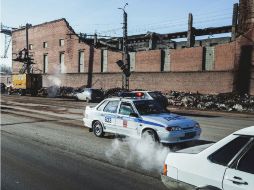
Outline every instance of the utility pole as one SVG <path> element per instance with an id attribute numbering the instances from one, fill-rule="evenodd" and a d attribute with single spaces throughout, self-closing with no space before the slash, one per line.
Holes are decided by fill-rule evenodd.
<path id="1" fill-rule="evenodd" d="M 30 26 L 27 22 L 26 27 L 26 45 L 25 58 L 28 58 L 29 56 L 29 37 L 28 30 Z M 30 65 L 31 65 L 29 59 L 27 62 L 27 74 L 30 74 L 30 68 L 31 70 Z"/>
<path id="2" fill-rule="evenodd" d="M 190 12 L 188 18 L 188 25 L 187 40 L 187 47 L 193 47 L 195 43 L 194 29 L 193 26 L 193 16 Z"/>
<path id="3" fill-rule="evenodd" d="M 128 46 L 127 39 L 128 41 L 127 26 L 127 14 L 125 10 L 125 8 L 128 4 L 127 2 L 123 8 L 117 8 L 123 10 L 123 62 L 129 74 L 123 74 L 123 81 L 122 88 L 127 89 L 125 90 L 129 90 L 129 84 L 130 68 L 129 61 Z"/>

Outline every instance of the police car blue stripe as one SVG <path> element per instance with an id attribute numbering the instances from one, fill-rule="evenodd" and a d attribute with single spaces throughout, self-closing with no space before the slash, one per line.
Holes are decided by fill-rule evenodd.
<path id="1" fill-rule="evenodd" d="M 133 118 L 123 117 L 123 119 L 137 122 L 138 123 L 146 124 L 160 127 L 164 127 L 166 126 L 153 122 L 144 120 L 135 118 L 136 119 Z"/>
<path id="2" fill-rule="evenodd" d="M 165 126 L 160 124 L 148 121 L 143 120 L 142 119 L 140 123 L 149 124 L 147 125 L 152 125 L 160 127 L 165 127 Z"/>

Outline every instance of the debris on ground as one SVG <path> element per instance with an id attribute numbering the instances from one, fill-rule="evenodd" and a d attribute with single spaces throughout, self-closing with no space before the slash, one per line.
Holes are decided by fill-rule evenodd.
<path id="1" fill-rule="evenodd" d="M 171 92 L 164 94 L 168 99 L 169 105 L 171 106 L 188 108 L 193 109 L 210 110 L 227 111 L 248 112 L 254 112 L 254 96 L 251 96 L 247 94 L 241 95 L 240 95 L 236 93 L 226 93 L 215 95 L 207 95 L 196 93 L 187 93 L 183 92 L 171 91 Z"/>
<path id="2" fill-rule="evenodd" d="M 180 108 L 193 109 L 206 110 L 225 111 L 246 112 L 254 112 L 254 97 L 247 94 L 242 95 L 235 93 L 225 93 L 214 95 L 208 94 L 190 93 L 175 91 L 171 91 L 167 93 L 162 94 L 168 98 L 169 106 L 179 107 Z M 74 98 L 75 93 L 83 91 L 82 90 L 85 86 L 78 87 L 78 88 L 69 87 L 61 86 L 63 87 L 55 86 L 51 86 L 49 87 L 40 89 L 38 92 L 38 95 L 43 96 L 53 97 L 57 97 Z M 121 93 L 127 91 L 120 88 L 113 88 L 104 90 L 104 97 L 107 98 L 117 96 Z M 134 89 L 137 91 L 142 89 Z"/>
<path id="3" fill-rule="evenodd" d="M 39 96 L 56 97 L 68 97 L 72 98 L 73 97 L 75 92 L 78 89 L 71 87 L 63 87 L 65 86 L 60 87 L 56 85 L 52 85 L 54 86 L 44 87 L 39 90 L 38 89 L 38 94 Z"/>

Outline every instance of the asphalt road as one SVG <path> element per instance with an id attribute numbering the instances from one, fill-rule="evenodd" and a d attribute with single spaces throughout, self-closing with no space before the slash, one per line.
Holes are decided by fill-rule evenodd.
<path id="1" fill-rule="evenodd" d="M 73 101 L 68 99 L 58 99 L 33 97 L 7 96 L 1 96 L 1 146 L 2 150 L 1 159 L 1 189 L 22 189 L 26 190 L 33 189 L 137 189 L 165 189 L 159 178 L 160 171 L 162 167 L 165 156 L 169 151 L 186 147 L 186 145 L 176 146 L 162 146 L 150 147 L 145 144 L 120 137 L 109 135 L 104 138 L 97 138 L 85 128 L 82 127 L 82 116 L 86 103 Z M 190 113 L 191 117 L 199 121 L 203 130 L 202 137 L 202 141 L 196 142 L 201 144 L 207 141 L 216 141 L 220 139 L 234 131 L 247 126 L 254 125 L 254 120 L 253 115 L 225 114 L 202 114 L 202 116 Z"/>
<path id="2" fill-rule="evenodd" d="M 130 171 L 119 167 L 115 167 L 109 164 L 82 156 L 71 153 L 43 144 L 40 142 L 5 132 L 2 132 L 2 166 L 1 171 L 2 189 L 12 190 L 46 190 L 58 190 L 95 189 L 118 189 L 122 190 L 137 189 L 165 189 L 159 180 Z"/>

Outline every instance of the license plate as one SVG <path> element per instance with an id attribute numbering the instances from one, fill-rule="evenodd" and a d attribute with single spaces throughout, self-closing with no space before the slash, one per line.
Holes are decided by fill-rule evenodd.
<path id="1" fill-rule="evenodd" d="M 180 137 L 181 140 L 190 139 L 195 137 L 196 136 L 196 132 L 188 132 L 190 133 L 185 133 L 185 136 L 184 137 Z"/>

